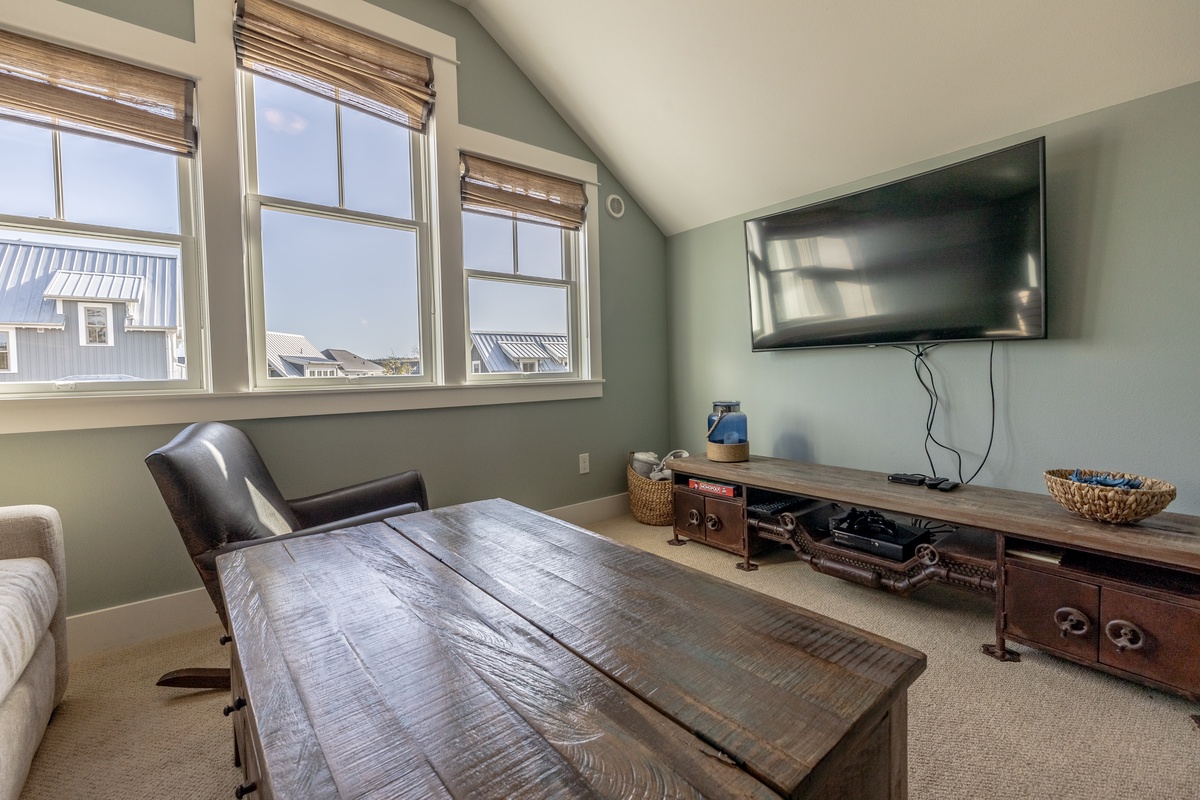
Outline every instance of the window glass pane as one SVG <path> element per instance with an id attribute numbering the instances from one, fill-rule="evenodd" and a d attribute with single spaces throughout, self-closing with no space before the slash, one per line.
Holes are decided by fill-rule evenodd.
<path id="1" fill-rule="evenodd" d="M 568 315 L 568 295 L 566 287 L 551 287 L 511 282 L 471 278 L 468 282 L 468 301 L 472 362 L 479 361 L 481 373 L 548 372 L 564 372 L 569 370 L 567 329 Z"/>
<path id="2" fill-rule="evenodd" d="M 518 272 L 523 275 L 560 279 L 563 278 L 563 229 L 551 226 L 519 221 L 517 225 L 518 253 Z"/>
<path id="3" fill-rule="evenodd" d="M 0 119 L 0 213 L 34 217 L 54 217 L 56 212 L 53 171 L 52 134 L 50 130 Z"/>
<path id="4" fill-rule="evenodd" d="M 262 194 L 331 206 L 338 206 L 337 142 L 334 104 L 330 101 L 255 75 L 254 80 L 255 125 L 258 190 Z"/>
<path id="5" fill-rule="evenodd" d="M 507 219 L 483 214 L 463 212 L 463 241 L 464 265 L 466 269 L 506 273 L 514 273 L 513 221 Z"/>
<path id="6" fill-rule="evenodd" d="M 180 221 L 177 156 L 65 132 L 60 135 L 65 219 L 74 222 L 168 233 L 180 233 Z"/>
<path id="7" fill-rule="evenodd" d="M 410 132 L 405 128 L 344 106 L 341 112 L 344 189 L 344 201 L 347 208 L 405 219 L 413 219 Z"/>
<path id="8" fill-rule="evenodd" d="M 375 374 L 420 374 L 419 289 L 417 266 L 417 238 L 415 232 L 269 209 L 262 210 L 263 283 L 268 350 L 271 354 L 273 342 L 287 351 L 274 362 L 268 357 L 271 374 L 283 377 L 300 376 L 317 368 L 334 368 L 330 361 L 345 361 L 343 375 L 354 365 L 345 352 L 383 368 Z M 369 364 L 359 364 L 368 374 L 375 369 Z"/>
<path id="9" fill-rule="evenodd" d="M 9 357 L 16 357 L 18 372 L 0 373 L 1 382 L 45 382 L 69 379 L 74 382 L 164 380 L 178 380 L 187 378 L 181 294 L 180 247 L 0 229 L 0 319 L 18 324 Z M 88 275 L 105 274 L 114 279 L 101 282 L 88 280 Z"/>

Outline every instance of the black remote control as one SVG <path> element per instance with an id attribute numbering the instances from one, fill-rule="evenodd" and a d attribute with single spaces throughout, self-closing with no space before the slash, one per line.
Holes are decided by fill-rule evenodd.
<path id="1" fill-rule="evenodd" d="M 926 481 L 926 476 L 918 474 L 894 473 L 887 476 L 890 482 L 916 486 L 922 485 Z"/>
<path id="2" fill-rule="evenodd" d="M 937 485 L 937 489 L 941 491 L 952 491 L 961 485 L 960 482 L 948 480 Z"/>

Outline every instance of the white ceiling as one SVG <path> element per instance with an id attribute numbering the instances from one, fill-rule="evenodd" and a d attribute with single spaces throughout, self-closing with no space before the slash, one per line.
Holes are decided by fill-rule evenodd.
<path id="1" fill-rule="evenodd" d="M 671 234 L 1200 79 L 1200 0 L 652 0 L 454 0 L 474 15 L 666 233 Z"/>

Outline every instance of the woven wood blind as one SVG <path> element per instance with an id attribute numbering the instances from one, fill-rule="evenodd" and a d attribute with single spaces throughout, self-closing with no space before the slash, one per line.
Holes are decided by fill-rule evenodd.
<path id="1" fill-rule="evenodd" d="M 0 30 L 0 117 L 32 122 L 185 155 L 195 154 L 196 136 L 192 113 L 193 81 L 77 50 Z"/>
<path id="2" fill-rule="evenodd" d="M 234 37 L 239 66 L 418 131 L 424 131 L 432 109 L 434 96 L 432 66 L 429 58 L 270 0 L 238 0 Z"/>
<path id="3" fill-rule="evenodd" d="M 466 210 L 523 220 L 546 223 L 577 230 L 582 226 L 587 202 L 583 186 L 576 182 L 488 160 L 477 156 L 460 154 L 460 164 L 462 207 Z"/>

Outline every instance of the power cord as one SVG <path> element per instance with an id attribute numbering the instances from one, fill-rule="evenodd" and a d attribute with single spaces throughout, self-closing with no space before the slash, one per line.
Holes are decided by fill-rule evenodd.
<path id="1" fill-rule="evenodd" d="M 925 425 L 926 435 L 923 444 L 930 470 L 931 475 L 937 474 L 930 448 L 930 443 L 954 455 L 957 463 L 957 472 L 959 483 L 967 484 L 974 480 L 982 469 L 988 458 L 994 442 L 996 415 L 994 368 L 995 340 L 990 342 L 989 361 L 989 380 L 991 420 L 988 444 L 984 455 L 979 465 L 969 478 L 963 479 L 962 455 L 958 450 L 938 440 L 932 432 L 940 402 L 933 371 L 926 359 L 927 354 L 940 345 L 915 345 L 913 349 L 900 345 L 892 345 L 913 356 L 913 368 L 919 382 L 929 397 L 929 404 Z"/>

